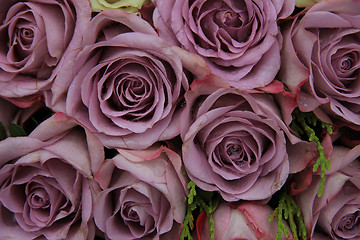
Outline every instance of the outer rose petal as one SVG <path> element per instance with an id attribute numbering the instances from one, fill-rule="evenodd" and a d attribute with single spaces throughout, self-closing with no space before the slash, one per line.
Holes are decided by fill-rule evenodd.
<path id="1" fill-rule="evenodd" d="M 91 18 L 91 14 L 90 5 L 88 1 L 80 0 L 82 1 L 75 1 L 78 8 L 82 10 L 77 13 L 77 17 L 78 21 L 75 28 L 73 38 L 69 46 L 70 50 L 66 52 L 62 58 L 61 68 L 55 76 L 54 82 L 51 87 L 51 90 L 45 92 L 45 99 L 46 105 L 52 109 L 57 112 L 65 112 L 62 100 L 63 94 L 66 92 L 71 80 L 73 77 L 72 69 L 74 65 L 76 55 L 78 54 L 82 47 L 82 39 L 85 32 L 87 32 L 89 22 Z"/>

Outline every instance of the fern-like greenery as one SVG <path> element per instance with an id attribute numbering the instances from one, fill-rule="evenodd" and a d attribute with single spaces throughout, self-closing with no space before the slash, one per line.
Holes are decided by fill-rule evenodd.
<path id="1" fill-rule="evenodd" d="M 198 188 L 194 182 L 190 181 L 187 186 L 189 190 L 189 194 L 187 198 L 187 205 L 186 214 L 184 219 L 182 228 L 180 238 L 182 240 L 186 239 L 191 240 L 193 239 L 191 235 L 192 231 L 193 231 L 195 226 L 194 221 L 195 219 L 194 214 L 195 210 L 198 214 L 198 212 L 205 211 L 209 221 L 209 226 L 210 240 L 214 240 L 214 234 L 215 232 L 214 227 L 214 223 L 212 215 L 218 204 L 220 198 L 218 194 L 211 192 L 206 192 Z"/>
<path id="2" fill-rule="evenodd" d="M 298 239 L 307 240 L 307 234 L 304 222 L 299 208 L 294 200 L 288 193 L 284 191 L 281 194 L 278 206 L 275 209 L 272 214 L 269 218 L 269 222 L 271 222 L 275 219 L 277 219 L 278 227 L 278 231 L 275 240 L 282 240 L 283 233 L 287 239 L 289 237 L 289 233 L 286 227 L 285 221 L 288 221 L 290 229 L 295 240 L 300 240 Z"/>
<path id="3" fill-rule="evenodd" d="M 290 127 L 301 136 L 306 136 L 307 140 L 311 142 L 315 142 L 317 144 L 317 148 L 319 156 L 316 161 L 313 167 L 313 172 L 317 172 L 320 166 L 320 172 L 321 180 L 317 195 L 318 197 L 322 196 L 325 184 L 325 174 L 326 170 L 329 171 L 331 167 L 331 163 L 325 155 L 321 143 L 319 136 L 321 132 L 315 130 L 321 129 L 321 131 L 325 129 L 329 134 L 333 134 L 332 125 L 323 122 L 318 119 L 313 112 L 302 112 L 297 108 L 292 113 L 293 117 L 293 121 L 291 122 Z"/>

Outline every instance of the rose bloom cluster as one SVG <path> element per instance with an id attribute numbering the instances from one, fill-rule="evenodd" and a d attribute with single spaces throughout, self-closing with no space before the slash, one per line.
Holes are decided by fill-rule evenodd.
<path id="1" fill-rule="evenodd" d="M 291 232 L 290 221 L 268 221 L 278 205 L 281 192 L 290 195 L 299 210 L 307 239 L 360 239 L 360 2 L 356 0 L 210 0 L 139 0 L 135 1 L 119 0 L 3 0 L 0 7 L 0 239 L 141 239 L 174 240 L 184 238 L 183 231 L 189 219 L 189 196 L 194 196 L 191 182 L 205 196 L 219 197 L 211 214 L 200 207 L 193 214 L 194 226 L 187 238 L 224 240 L 241 239 L 275 239 L 281 224 L 289 232 L 276 239 L 299 239 Z M 333 130 L 329 131 L 319 124 L 314 127 L 317 141 L 305 136 L 309 129 L 302 114 L 310 114 Z M 327 171 L 324 165 L 314 170 L 317 160 L 326 158 L 329 162 Z M 304 129 L 301 133 L 292 127 L 295 121 Z"/>

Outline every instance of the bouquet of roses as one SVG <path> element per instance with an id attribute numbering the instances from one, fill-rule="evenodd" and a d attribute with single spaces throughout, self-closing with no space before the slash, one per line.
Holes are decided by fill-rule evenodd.
<path id="1" fill-rule="evenodd" d="M 360 239 L 360 1 L 355 0 L 120 0 L 3 0 L 0 4 L 0 239 L 203 239 Z"/>

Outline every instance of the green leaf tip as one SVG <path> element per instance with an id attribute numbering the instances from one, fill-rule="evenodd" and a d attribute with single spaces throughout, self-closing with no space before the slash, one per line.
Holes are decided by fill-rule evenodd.
<path id="1" fill-rule="evenodd" d="M 307 238 L 307 234 L 304 222 L 302 217 L 301 212 L 294 199 L 287 193 L 283 192 L 281 195 L 278 205 L 270 216 L 269 218 L 269 222 L 272 222 L 276 217 L 278 225 L 278 230 L 274 240 L 281 240 L 284 234 L 287 239 L 289 237 L 289 233 L 285 224 L 286 220 L 288 223 L 294 239 L 297 240 L 301 239 L 306 240 Z"/>
<path id="2" fill-rule="evenodd" d="M 192 205 L 191 204 L 193 203 L 194 199 L 195 198 L 197 193 L 196 192 L 196 188 L 195 190 L 196 186 L 195 183 L 192 181 L 190 181 L 187 185 L 187 186 L 190 191 L 188 197 L 188 204 Z"/>
<path id="3" fill-rule="evenodd" d="M 27 136 L 27 134 L 23 128 L 19 125 L 15 123 L 10 123 L 8 127 L 10 136 L 13 137 L 18 137 Z"/>
<path id="4" fill-rule="evenodd" d="M 331 164 L 329 160 L 325 155 L 323 150 L 323 146 L 321 144 L 320 138 L 317 136 L 321 134 L 321 132 L 319 134 L 318 127 L 322 132 L 325 129 L 329 134 L 333 133 L 332 125 L 324 122 L 320 121 L 313 112 L 302 112 L 297 108 L 292 112 L 293 120 L 289 126 L 300 135 L 306 135 L 308 141 L 316 143 L 319 156 L 316 161 L 313 167 L 313 172 L 317 172 L 320 166 L 320 173 L 321 179 L 317 195 L 319 197 L 321 197 L 323 193 L 325 182 L 325 172 L 331 170 Z"/>

